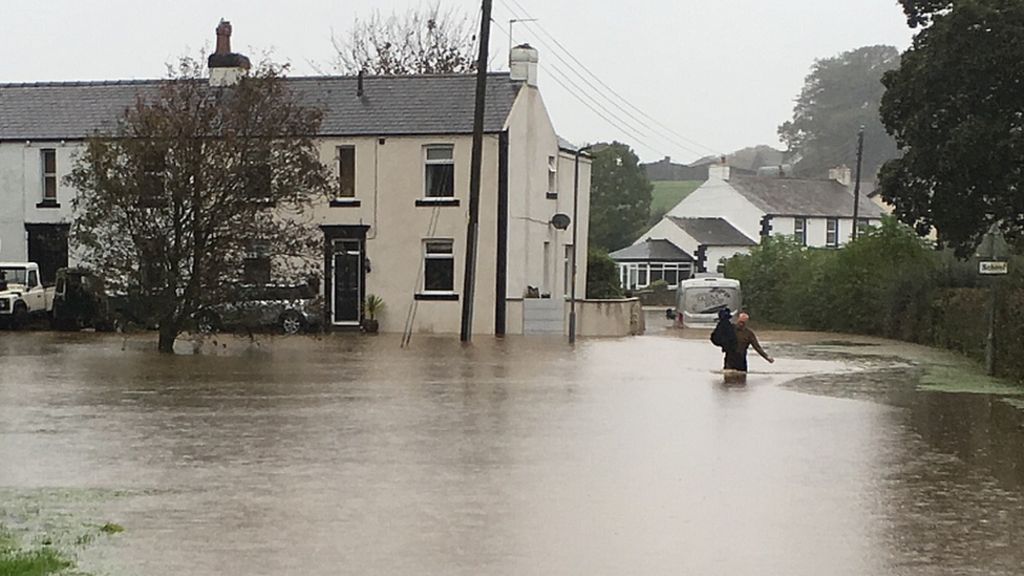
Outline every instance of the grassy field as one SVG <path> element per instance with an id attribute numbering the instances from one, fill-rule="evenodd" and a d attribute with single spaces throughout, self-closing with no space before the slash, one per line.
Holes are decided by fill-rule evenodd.
<path id="1" fill-rule="evenodd" d="M 703 181 L 660 181 L 653 182 L 654 188 L 652 193 L 651 212 L 652 216 L 662 214 L 672 208 L 679 202 L 701 185 Z"/>

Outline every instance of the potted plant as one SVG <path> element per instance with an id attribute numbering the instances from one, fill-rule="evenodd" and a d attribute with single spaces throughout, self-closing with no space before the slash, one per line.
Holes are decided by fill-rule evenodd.
<path id="1" fill-rule="evenodd" d="M 364 318 L 362 324 L 363 330 L 368 333 L 377 333 L 379 329 L 379 323 L 377 319 L 377 315 L 382 312 L 385 306 L 382 298 L 372 294 L 365 296 L 364 305 Z"/>

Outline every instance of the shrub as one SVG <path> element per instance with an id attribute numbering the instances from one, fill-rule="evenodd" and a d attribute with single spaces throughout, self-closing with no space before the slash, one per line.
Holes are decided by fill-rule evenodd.
<path id="1" fill-rule="evenodd" d="M 618 299 L 624 296 L 620 283 L 618 266 L 606 252 L 592 247 L 588 252 L 586 297 L 592 299 Z"/>

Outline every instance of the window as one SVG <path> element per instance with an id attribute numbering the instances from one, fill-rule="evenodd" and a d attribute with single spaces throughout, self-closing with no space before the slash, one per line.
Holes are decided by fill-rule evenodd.
<path id="1" fill-rule="evenodd" d="M 30 270 L 28 274 L 28 288 L 36 288 L 39 284 L 38 273 L 34 270 Z"/>
<path id="2" fill-rule="evenodd" d="M 250 154 L 250 158 L 244 167 L 244 183 L 248 197 L 258 204 L 273 205 L 272 190 L 272 171 L 270 163 L 270 150 L 263 149 L 254 151 Z"/>
<path id="3" fill-rule="evenodd" d="M 342 146 L 337 148 L 339 189 L 339 198 L 355 198 L 355 146 Z"/>
<path id="4" fill-rule="evenodd" d="M 271 260 L 269 256 L 269 247 L 266 242 L 261 242 L 257 241 L 252 243 L 243 260 L 243 282 L 247 284 L 252 284 L 261 285 L 269 283 L 271 279 Z"/>
<path id="5" fill-rule="evenodd" d="M 572 280 L 572 262 L 574 255 L 574 247 L 570 244 L 566 244 L 564 247 L 563 270 L 564 277 L 563 284 L 563 292 L 565 296 L 571 296 Z"/>
<path id="6" fill-rule="evenodd" d="M 806 229 L 806 218 L 794 218 L 794 237 L 797 243 L 804 246 L 807 246 Z"/>
<path id="7" fill-rule="evenodd" d="M 425 147 L 425 198 L 454 198 L 454 161 L 452 145 L 434 145 Z"/>
<path id="8" fill-rule="evenodd" d="M 867 231 L 871 227 L 869 219 L 858 219 L 857 225 L 858 229 L 858 233 L 863 233 Z"/>
<path id="9" fill-rule="evenodd" d="M 141 166 L 142 172 L 140 180 L 140 202 L 143 207 L 160 207 L 164 205 L 166 158 L 162 151 L 152 151 L 147 153 L 142 157 Z"/>
<path id="10" fill-rule="evenodd" d="M 424 245 L 424 292 L 454 292 L 454 267 L 453 240 L 425 240 Z"/>
<path id="11" fill-rule="evenodd" d="M 42 149 L 41 153 L 43 188 L 43 203 L 57 203 L 57 180 L 56 153 L 56 149 Z"/>
<path id="12" fill-rule="evenodd" d="M 548 186 L 547 195 L 551 197 L 557 196 L 557 156 L 548 156 Z"/>
<path id="13" fill-rule="evenodd" d="M 827 219 L 826 247 L 838 247 L 838 240 L 839 236 L 838 231 L 839 224 L 838 219 L 832 218 Z"/>

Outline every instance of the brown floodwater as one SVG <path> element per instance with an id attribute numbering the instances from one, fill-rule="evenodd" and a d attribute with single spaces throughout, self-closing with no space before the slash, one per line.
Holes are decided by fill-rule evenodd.
<path id="1" fill-rule="evenodd" d="M 671 330 L 637 338 L 582 341 L 574 351 L 560 339 L 479 337 L 467 348 L 451 337 L 418 336 L 404 350 L 397 335 L 224 339 L 193 356 L 188 341 L 174 358 L 154 354 L 152 337 L 0 332 L 0 522 L 33 533 L 116 522 L 126 531 L 75 549 L 81 570 L 113 575 L 570 574 L 944 575 L 1024 574 L 1024 420 L 1019 409 L 994 396 L 916 392 L 914 367 L 901 359 L 814 348 L 817 336 L 762 335 L 780 360 L 771 367 L 753 356 L 746 386 L 725 386 L 717 373 L 721 359 L 704 337 L 686 338 Z"/>

